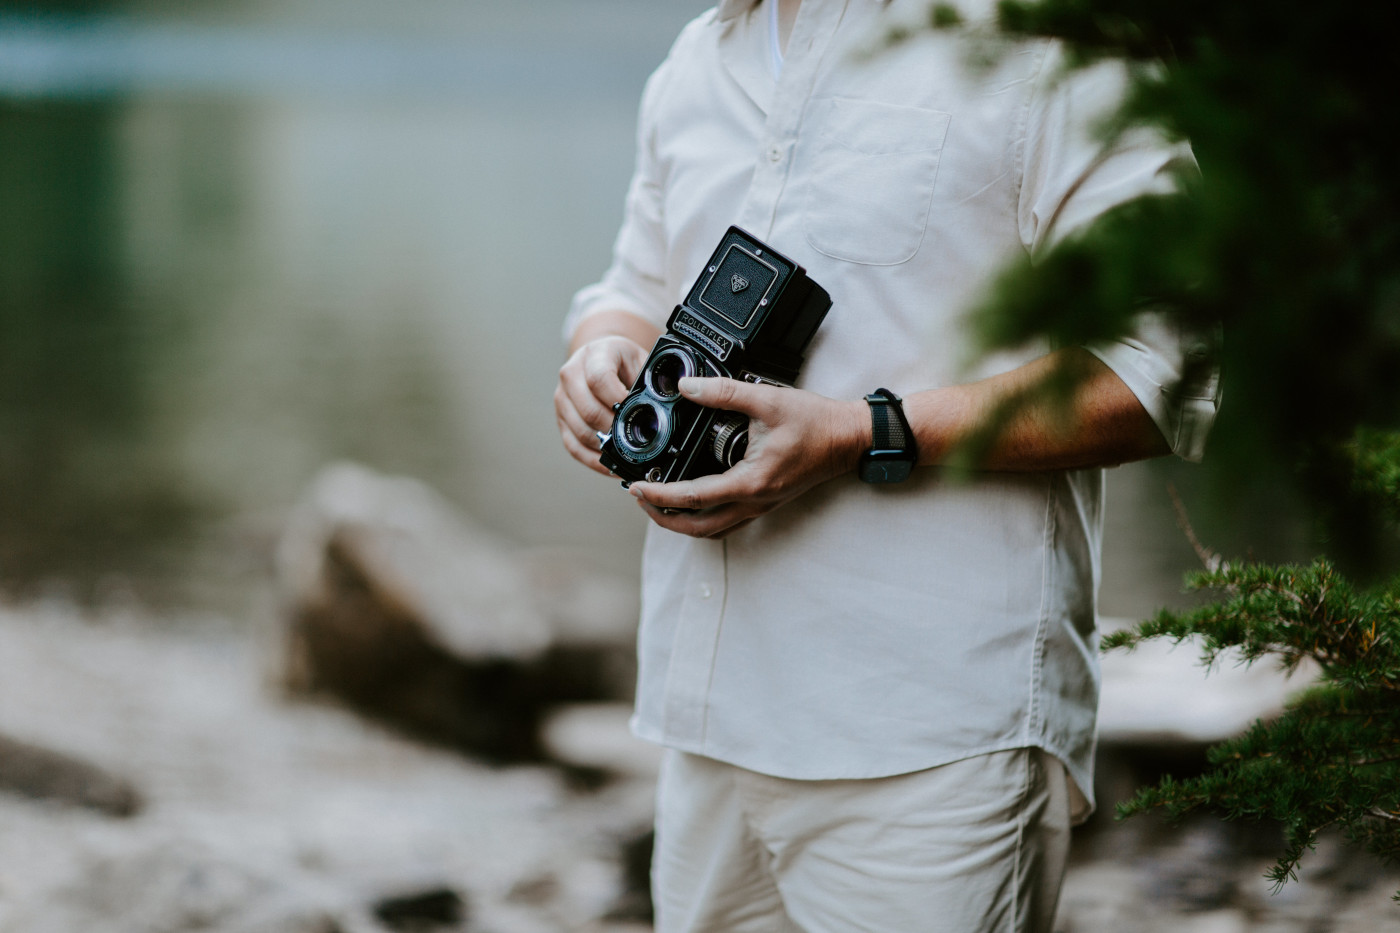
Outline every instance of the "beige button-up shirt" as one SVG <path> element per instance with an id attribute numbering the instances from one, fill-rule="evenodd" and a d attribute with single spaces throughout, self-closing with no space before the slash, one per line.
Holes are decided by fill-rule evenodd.
<path id="1" fill-rule="evenodd" d="M 926 5 L 912 0 L 803 0 L 779 78 L 772 74 L 767 12 L 741 0 L 728 0 L 688 25 L 646 87 L 640 113 L 637 163 L 612 264 L 601 281 L 577 294 L 564 330 L 595 311 L 624 308 L 662 326 L 729 225 L 736 222 L 798 262 L 830 292 L 834 304 L 811 347 L 800 386 L 832 397 L 854 399 L 882 385 L 903 395 L 1011 368 L 1046 352 L 1038 346 L 966 367 L 970 351 L 961 318 L 1008 260 L 1030 256 L 1126 198 L 1171 188 L 1168 169 L 1191 157 L 1187 148 L 1135 137 L 1105 152 L 1091 125 L 1122 93 L 1121 73 L 1108 66 L 1065 77 L 1057 44 L 1017 43 L 988 68 L 970 67 L 968 42 L 951 34 L 931 35 L 870 55 L 891 23 L 918 18 Z M 1097 697 L 1095 609 L 1101 530 L 1102 470 L 986 475 L 966 484 L 926 467 L 898 487 L 868 486 L 849 475 L 823 485 L 721 541 L 698 540 L 650 527 L 644 552 L 639 684 L 634 729 L 641 737 L 772 775 L 803 779 L 866 778 L 908 772 L 995 750 L 1038 745 L 1061 758 L 1084 793 L 1090 791 Z M 1197 458 L 1216 407 L 1216 380 L 1180 386 L 1185 358 L 1199 349 L 1163 321 L 1146 321 L 1135 340 L 1093 349 L 1132 389 L 1178 453 Z"/>

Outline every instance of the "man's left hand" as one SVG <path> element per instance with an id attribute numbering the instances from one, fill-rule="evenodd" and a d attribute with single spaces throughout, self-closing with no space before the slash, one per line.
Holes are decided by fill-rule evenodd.
<path id="1" fill-rule="evenodd" d="M 673 483 L 634 482 L 629 489 L 654 522 L 664 528 L 696 537 L 721 538 L 825 481 L 852 470 L 870 441 L 870 418 L 865 401 L 843 402 L 794 388 L 745 383 L 730 378 L 682 378 L 679 388 L 683 396 L 705 407 L 739 412 L 749 417 L 749 443 L 743 459 L 726 472 Z"/>

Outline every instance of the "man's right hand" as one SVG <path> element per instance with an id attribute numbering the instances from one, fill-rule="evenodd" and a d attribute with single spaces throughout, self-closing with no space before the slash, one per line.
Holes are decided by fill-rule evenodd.
<path id="1" fill-rule="evenodd" d="M 599 444 L 596 433 L 609 430 L 613 420 L 612 406 L 624 399 L 646 358 L 648 351 L 639 340 L 654 341 L 660 332 L 649 323 L 629 314 L 611 328 L 608 320 L 586 319 L 573 342 L 575 349 L 559 372 L 559 383 L 554 395 L 557 422 L 566 451 L 577 461 L 604 475 L 611 475 L 599 460 Z M 613 314 L 598 316 L 609 319 Z"/>

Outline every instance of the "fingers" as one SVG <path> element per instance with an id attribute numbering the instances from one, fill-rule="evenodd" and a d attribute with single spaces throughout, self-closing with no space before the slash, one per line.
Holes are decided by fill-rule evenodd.
<path id="1" fill-rule="evenodd" d="M 601 462 L 597 449 L 591 450 L 579 444 L 577 440 L 566 431 L 561 431 L 561 437 L 567 453 L 574 459 L 601 475 L 608 476 L 614 475 Z"/>
<path id="2" fill-rule="evenodd" d="M 606 409 L 625 398 L 630 386 L 622 381 L 625 363 L 621 355 L 615 352 L 605 352 L 600 348 L 590 347 L 584 356 L 582 370 L 583 382 L 593 398 L 603 403 L 602 407 Z"/>
<path id="3" fill-rule="evenodd" d="M 709 537 L 726 537 L 754 522 L 758 516 L 754 516 L 744 519 L 729 527 L 720 535 L 712 535 Z"/>
<path id="4" fill-rule="evenodd" d="M 561 386 L 555 392 L 555 400 L 556 419 L 562 432 L 566 431 L 581 445 L 586 448 L 591 448 L 596 452 L 598 445 L 595 429 L 585 421 Z M 611 422 L 611 412 L 609 412 L 609 425 Z"/>
<path id="5" fill-rule="evenodd" d="M 667 483 L 637 482 L 628 487 L 631 494 L 656 509 L 705 510 L 740 501 L 754 499 L 755 491 L 749 475 L 750 471 L 742 463 L 724 473 L 708 475 L 692 480 Z"/>
<path id="6" fill-rule="evenodd" d="M 557 420 L 562 442 L 566 451 L 571 457 L 593 470 L 603 475 L 612 475 L 602 464 L 599 455 L 599 446 L 595 435 L 586 426 L 576 427 L 582 424 L 574 415 L 572 421 L 559 412 L 559 402 L 556 397 Z"/>
<path id="7" fill-rule="evenodd" d="M 720 539 L 749 524 L 757 517 L 752 506 L 748 504 L 738 503 L 698 512 L 675 512 L 658 508 L 639 498 L 638 504 L 657 525 L 672 531 L 698 538 Z"/>
<path id="8" fill-rule="evenodd" d="M 592 430 L 606 430 L 611 423 L 612 415 L 610 405 L 622 397 L 598 396 L 591 387 L 582 364 L 576 365 L 572 361 L 560 370 L 560 384 L 567 410 L 571 410 L 576 420 Z"/>
<path id="9" fill-rule="evenodd" d="M 612 423 L 611 406 L 624 398 L 646 352 L 626 338 L 613 337 L 600 339 L 586 344 L 574 353 L 559 371 L 560 387 L 578 418 L 593 431 L 606 430 Z"/>
<path id="10" fill-rule="evenodd" d="M 762 419 L 769 415 L 773 406 L 773 393 L 783 391 L 777 387 L 760 385 L 719 377 L 687 377 L 679 380 L 679 388 L 683 396 L 707 408 L 735 411 Z"/>
<path id="11" fill-rule="evenodd" d="M 588 343 L 575 352 L 559 371 L 559 383 L 554 394 L 556 419 L 565 448 L 570 456 L 602 475 L 612 475 L 599 461 L 597 432 L 609 430 L 613 419 L 612 404 L 625 398 L 629 385 L 645 354 L 641 347 L 625 337 L 607 337 Z"/>
<path id="12" fill-rule="evenodd" d="M 596 432 L 608 429 L 612 421 L 611 403 L 626 397 L 627 387 L 622 380 L 628 370 L 637 367 L 633 358 L 642 351 L 635 344 L 620 338 L 605 338 L 585 345 L 573 354 L 560 370 L 554 397 L 557 424 L 566 452 L 576 460 L 602 475 L 610 475 L 599 459 L 599 448 Z"/>

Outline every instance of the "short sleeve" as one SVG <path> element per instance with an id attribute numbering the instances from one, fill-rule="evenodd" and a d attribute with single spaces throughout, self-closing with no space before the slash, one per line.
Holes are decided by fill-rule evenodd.
<path id="1" fill-rule="evenodd" d="M 1220 404 L 1220 376 L 1218 364 L 1219 334 L 1214 332 L 1197 332 L 1183 328 L 1176 317 L 1162 312 L 1143 312 L 1137 316 L 1133 333 L 1125 339 L 1086 347 L 1118 376 L 1135 395 L 1163 435 L 1175 455 L 1196 462 L 1203 458 L 1207 438 Z"/>
<path id="2" fill-rule="evenodd" d="M 659 163 L 655 147 L 656 109 L 668 80 L 672 61 L 669 57 L 650 77 L 643 94 L 638 117 L 636 165 L 625 200 L 623 221 L 614 245 L 612 262 L 601 280 L 580 290 L 574 296 L 563 325 L 563 337 L 567 344 L 584 318 L 601 311 L 618 310 L 629 312 L 663 327 L 671 309 L 664 282 L 666 243 L 664 220 L 664 169 Z"/>
<path id="3" fill-rule="evenodd" d="M 1195 162 L 1187 143 L 1169 141 L 1149 128 L 1136 128 L 1105 144 L 1098 129 L 1120 104 L 1129 82 L 1125 64 L 1112 60 L 1077 70 L 1065 70 L 1061 48 L 1052 42 L 1026 116 L 1018 220 L 1022 242 L 1034 262 L 1045 255 L 1054 245 L 1116 206 L 1143 195 L 1173 193 L 1182 171 L 1195 171 Z M 1132 333 L 1122 340 L 1086 348 L 1117 374 L 1139 400 L 1177 456 L 1199 461 L 1219 404 L 1218 334 L 1190 331 L 1168 312 L 1146 311 L 1136 316 Z"/>
<path id="4" fill-rule="evenodd" d="M 1118 61 L 1105 61 L 1082 69 L 1066 70 L 1060 44 L 1051 43 L 1029 102 L 1020 154 L 1021 182 L 1018 205 L 1018 221 L 1022 243 L 1034 261 L 1067 236 L 1084 227 L 1110 209 L 1142 195 L 1174 193 L 1180 171 L 1195 171 L 1194 158 L 1186 142 L 1171 142 L 1149 127 L 1134 128 L 1106 143 L 1101 134 L 1102 123 L 1114 114 L 1128 88 L 1127 65 Z"/>

